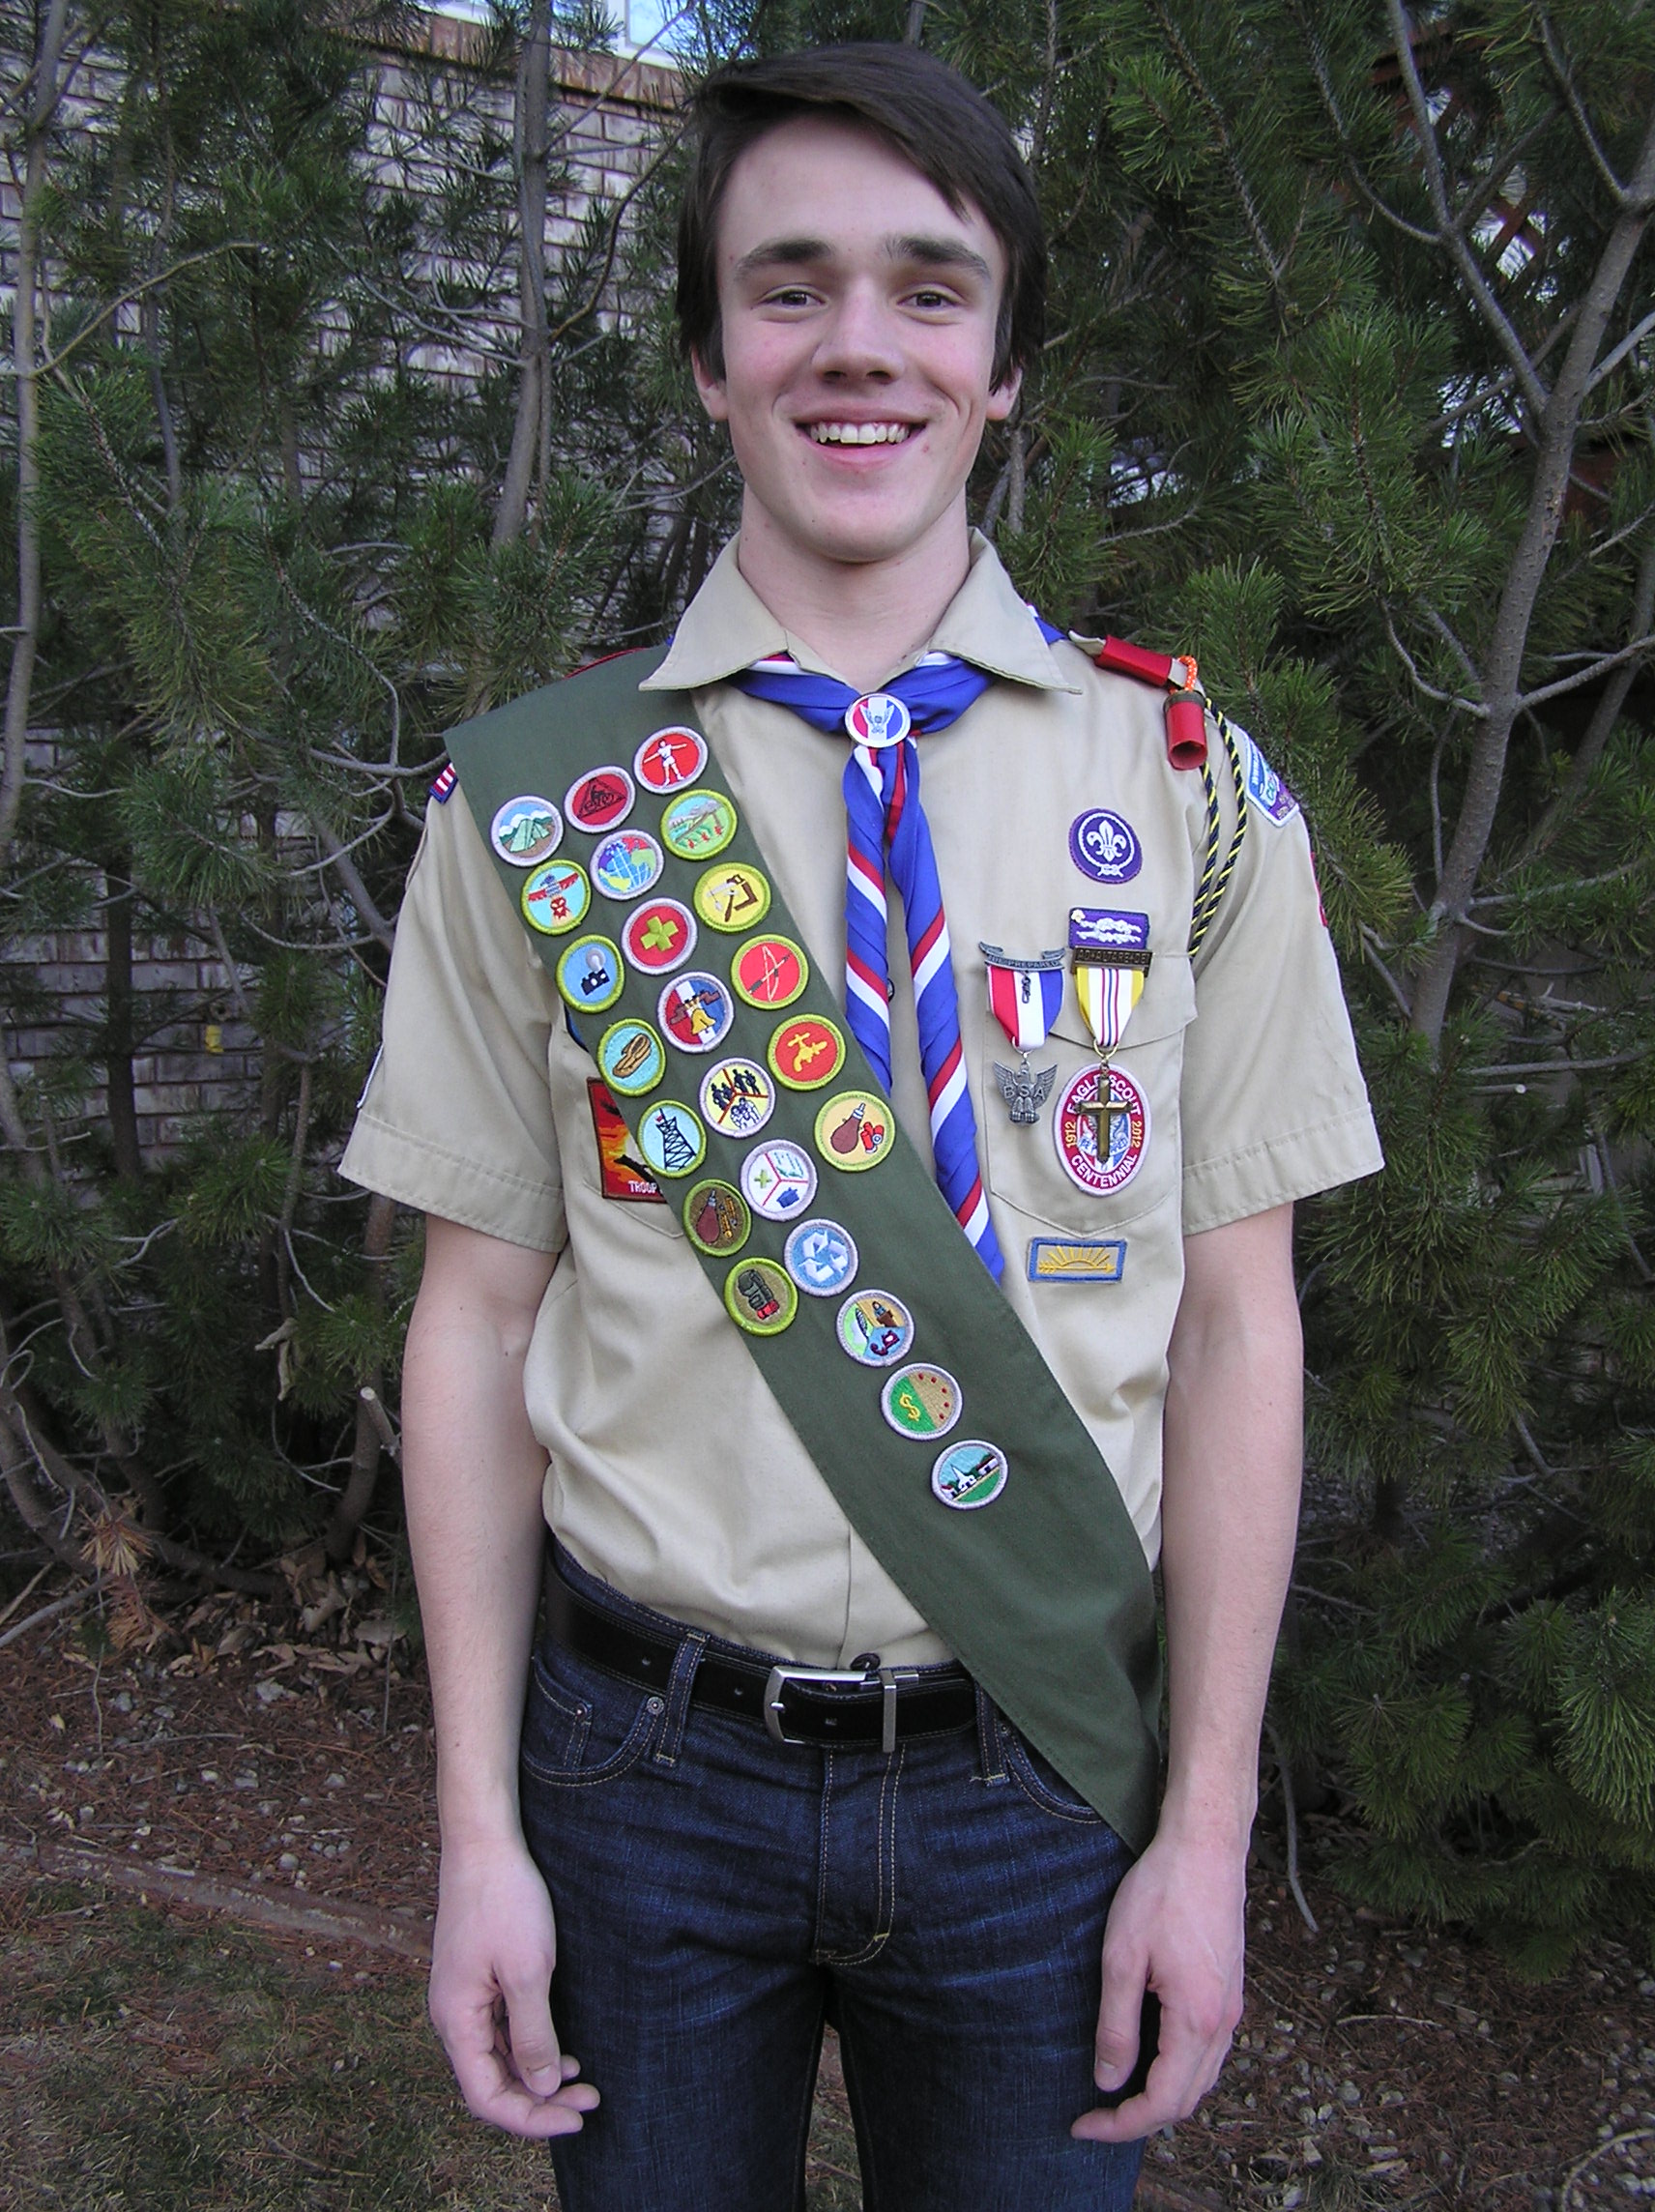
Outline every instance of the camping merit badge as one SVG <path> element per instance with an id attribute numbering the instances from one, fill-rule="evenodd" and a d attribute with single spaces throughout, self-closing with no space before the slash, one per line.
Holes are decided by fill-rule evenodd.
<path id="1" fill-rule="evenodd" d="M 997 946 L 978 944 L 987 964 L 989 1006 L 1021 1058 L 1015 1071 L 995 1062 L 994 1070 L 1013 1124 L 1033 1125 L 1056 1079 L 1056 1065 L 1037 1071 L 1031 1070 L 1028 1054 L 1043 1045 L 1049 1030 L 1061 1008 L 1064 985 L 1064 954 L 1061 947 L 1026 959 L 1013 958 Z"/>
<path id="2" fill-rule="evenodd" d="M 1096 1119 L 1117 1117 L 1128 1111 L 1127 1091 L 1137 1096 L 1136 1089 L 1114 1072 L 1111 1062 L 1144 989 L 1152 957 L 1148 947 L 1149 917 L 1140 913 L 1077 907 L 1070 910 L 1070 959 L 1077 1000 L 1100 1063 L 1089 1099 L 1073 1110 Z M 1064 1097 L 1075 1099 L 1076 1085 L 1071 1084 Z"/>

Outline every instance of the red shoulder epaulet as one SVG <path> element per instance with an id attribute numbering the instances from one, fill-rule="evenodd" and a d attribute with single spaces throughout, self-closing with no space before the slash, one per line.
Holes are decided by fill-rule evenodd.
<path id="1" fill-rule="evenodd" d="M 1166 708 L 1166 738 L 1169 762 L 1176 770 L 1196 770 L 1205 766 L 1207 751 L 1205 700 L 1197 687 L 1199 666 L 1192 655 L 1165 655 L 1112 636 L 1106 637 L 1094 659 L 1100 667 L 1164 687 L 1169 693 Z"/>

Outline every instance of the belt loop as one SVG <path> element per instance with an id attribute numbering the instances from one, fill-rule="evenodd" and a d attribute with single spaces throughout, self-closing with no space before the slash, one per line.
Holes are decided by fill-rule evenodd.
<path id="1" fill-rule="evenodd" d="M 688 1714 L 694 1679 L 708 1642 L 707 1633 L 687 1627 L 674 1659 L 666 1699 L 666 1711 L 659 1730 L 653 1757 L 655 1763 L 674 1764 L 680 1751 Z"/>
<path id="2" fill-rule="evenodd" d="M 1003 1785 L 1007 1779 L 1004 1766 L 999 1712 L 980 1684 L 975 1684 L 975 1693 L 979 1758 L 983 1781 L 990 1787 Z"/>

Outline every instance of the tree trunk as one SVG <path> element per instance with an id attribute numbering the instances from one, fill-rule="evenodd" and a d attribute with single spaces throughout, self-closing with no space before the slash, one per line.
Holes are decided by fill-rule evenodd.
<path id="1" fill-rule="evenodd" d="M 516 78 L 514 131 L 517 148 L 520 248 L 520 376 L 511 448 L 491 538 L 495 546 L 512 542 L 522 534 L 531 487 L 541 450 L 546 379 L 545 231 L 548 195 L 548 85 L 550 66 L 549 0 L 536 0 L 528 36 L 520 54 Z"/>
<path id="2" fill-rule="evenodd" d="M 116 1175 L 124 1181 L 139 1181 L 143 1173 L 135 1106 L 134 1055 L 134 1008 L 132 946 L 133 886 L 124 871 L 106 868 L 105 933 L 106 938 L 104 1051 L 108 1117 Z"/>
<path id="3" fill-rule="evenodd" d="M 377 1363 L 362 1377 L 357 1405 L 356 1428 L 350 1475 L 330 1519 L 324 1539 L 329 1557 L 337 1563 L 348 1556 L 359 1527 L 371 1503 L 384 1443 L 383 1412 L 376 1417 L 383 1379 L 383 1369 Z M 370 1199 L 363 1250 L 369 1266 L 368 1295 L 377 1320 L 384 1314 L 384 1275 L 396 1215 L 395 1201 L 377 1194 Z"/>

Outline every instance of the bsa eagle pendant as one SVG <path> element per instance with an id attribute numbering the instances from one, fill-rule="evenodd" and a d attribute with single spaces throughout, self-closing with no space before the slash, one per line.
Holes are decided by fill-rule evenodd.
<path id="1" fill-rule="evenodd" d="M 1027 1053 L 1021 1055 L 1019 1067 L 1013 1071 L 996 1061 L 994 1070 L 1001 1092 L 1008 1107 L 1010 1121 L 1016 1125 L 1033 1126 L 1038 1123 L 1041 1109 L 1050 1095 L 1057 1074 L 1056 1064 L 1038 1071 L 1032 1070 Z"/>
<path id="2" fill-rule="evenodd" d="M 987 967 L 990 1008 L 1020 1057 L 1015 1070 L 995 1062 L 994 1073 L 1013 1125 L 1035 1126 L 1057 1077 L 1057 1065 L 1039 1070 L 1031 1068 L 1029 1054 L 1042 1045 L 1062 1005 L 1064 955 L 1062 947 L 1026 959 L 1014 958 L 997 946 L 979 943 Z"/>

